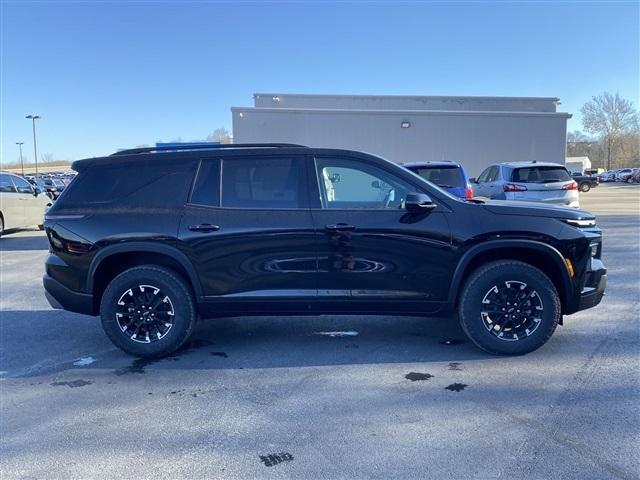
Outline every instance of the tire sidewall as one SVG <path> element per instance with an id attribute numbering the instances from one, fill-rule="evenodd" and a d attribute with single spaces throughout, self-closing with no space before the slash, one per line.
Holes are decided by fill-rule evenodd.
<path id="1" fill-rule="evenodd" d="M 590 186 L 589 184 L 583 183 L 580 187 L 580 191 L 585 193 L 589 191 L 591 187 Z"/>
<path id="2" fill-rule="evenodd" d="M 152 266 L 144 266 L 130 269 L 115 277 L 106 288 L 102 298 L 100 308 L 102 324 L 104 331 L 114 344 L 129 354 L 142 357 L 160 357 L 168 354 L 179 348 L 188 338 L 195 323 L 196 313 L 192 295 L 184 281 L 176 274 L 168 269 Z M 175 313 L 173 325 L 167 334 L 161 339 L 147 344 L 133 341 L 120 329 L 116 320 L 117 303 L 122 294 L 129 289 L 141 285 L 150 285 L 158 288 L 171 299 Z"/>
<path id="3" fill-rule="evenodd" d="M 559 298 L 556 290 L 552 282 L 544 273 L 532 266 L 522 262 L 506 261 L 489 264 L 474 272 L 466 285 L 459 307 L 461 325 L 472 341 L 481 348 L 488 352 L 496 354 L 513 355 L 525 354 L 542 346 L 552 335 L 560 319 L 561 311 Z M 481 316 L 482 300 L 487 292 L 495 285 L 503 284 L 507 281 L 520 281 L 525 283 L 537 292 L 541 299 L 543 307 L 540 324 L 531 334 L 516 341 L 509 341 L 500 339 L 487 330 Z"/>

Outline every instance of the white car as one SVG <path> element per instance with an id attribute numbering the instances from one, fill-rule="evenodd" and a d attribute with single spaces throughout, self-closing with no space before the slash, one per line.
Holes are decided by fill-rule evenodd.
<path id="1" fill-rule="evenodd" d="M 23 178 L 17 175 L 6 172 L 0 172 L 0 237 L 6 230 L 36 226 L 42 228 L 45 211 L 51 204 L 51 200 L 43 193 Z"/>

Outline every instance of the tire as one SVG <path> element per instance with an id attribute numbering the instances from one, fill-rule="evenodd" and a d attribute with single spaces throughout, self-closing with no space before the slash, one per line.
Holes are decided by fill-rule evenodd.
<path id="1" fill-rule="evenodd" d="M 44 225 L 42 224 L 40 225 L 38 225 L 38 229 L 41 231 L 45 230 L 44 229 Z"/>
<path id="2" fill-rule="evenodd" d="M 625 182 L 630 184 L 634 182 L 634 179 L 631 177 L 630 177 L 626 180 L 627 181 Z"/>
<path id="3" fill-rule="evenodd" d="M 164 267 L 153 265 L 142 265 L 127 270 L 117 276 L 108 284 L 101 299 L 100 310 L 103 329 L 113 343 L 127 353 L 138 357 L 155 358 L 166 356 L 179 348 L 187 341 L 196 323 L 197 315 L 193 295 L 186 281 L 174 271 Z"/>
<path id="4" fill-rule="evenodd" d="M 588 183 L 584 183 L 580 184 L 580 188 L 579 186 L 581 192 L 588 192 L 591 188 L 590 184 Z"/>
<path id="5" fill-rule="evenodd" d="M 4 231 L 4 219 L 2 215 L 0 215 L 0 238 L 3 235 Z"/>
<path id="6" fill-rule="evenodd" d="M 505 260 L 485 264 L 473 272 L 463 288 L 458 307 L 460 322 L 463 329 L 472 342 L 488 353 L 499 355 L 522 355 L 535 350 L 546 343 L 556 329 L 561 317 L 561 303 L 553 282 L 540 270 L 526 263 L 513 260 Z M 513 312 L 515 320 L 510 319 L 503 325 L 505 308 Z M 510 297 L 512 301 L 506 304 Z"/>

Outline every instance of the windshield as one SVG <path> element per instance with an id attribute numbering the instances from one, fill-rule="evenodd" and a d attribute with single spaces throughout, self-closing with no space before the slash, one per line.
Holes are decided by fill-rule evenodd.
<path id="1" fill-rule="evenodd" d="M 546 166 L 537 166 L 513 169 L 511 181 L 525 183 L 543 183 L 568 181 L 572 179 L 568 172 L 564 167 Z"/>
<path id="2" fill-rule="evenodd" d="M 411 170 L 426 180 L 437 185 L 442 188 L 466 188 L 466 184 L 465 179 L 460 168 L 454 166 L 436 167 L 424 167 L 412 168 Z"/>

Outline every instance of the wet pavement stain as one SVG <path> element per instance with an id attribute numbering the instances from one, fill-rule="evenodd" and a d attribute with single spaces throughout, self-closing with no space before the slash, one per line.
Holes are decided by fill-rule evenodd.
<path id="1" fill-rule="evenodd" d="M 120 368 L 114 371 L 115 375 L 121 376 L 131 374 L 144 374 L 146 367 L 163 360 L 161 359 L 149 359 L 139 358 L 134 360 L 129 366 Z"/>
<path id="2" fill-rule="evenodd" d="M 453 383 L 453 384 L 446 386 L 445 389 L 456 392 L 459 392 L 465 389 L 468 385 L 459 383 Z"/>
<path id="3" fill-rule="evenodd" d="M 224 352 L 211 352 L 209 353 L 213 356 L 217 356 L 225 358 L 228 358 L 228 355 Z"/>
<path id="4" fill-rule="evenodd" d="M 282 453 L 263 455 L 259 456 L 260 460 L 264 465 L 268 467 L 272 467 L 281 463 L 286 462 L 291 462 L 294 458 L 290 453 L 282 452 Z"/>
<path id="5" fill-rule="evenodd" d="M 443 340 L 442 340 L 438 343 L 445 345 L 458 345 L 463 344 L 466 342 L 464 340 L 460 339 L 445 339 Z"/>
<path id="6" fill-rule="evenodd" d="M 71 388 L 75 388 L 82 387 L 89 385 L 90 385 L 94 382 L 91 381 L 83 380 L 76 380 L 72 381 L 63 381 L 55 382 L 51 383 L 51 386 L 67 386 Z"/>
<path id="7" fill-rule="evenodd" d="M 448 370 L 453 371 L 462 371 L 462 368 L 460 368 L 462 364 L 461 362 L 450 362 L 448 365 Z"/>
<path id="8" fill-rule="evenodd" d="M 421 381 L 428 380 L 434 376 L 432 374 L 426 373 L 411 372 L 407 374 L 406 373 L 405 378 L 413 382 L 417 381 Z"/>

